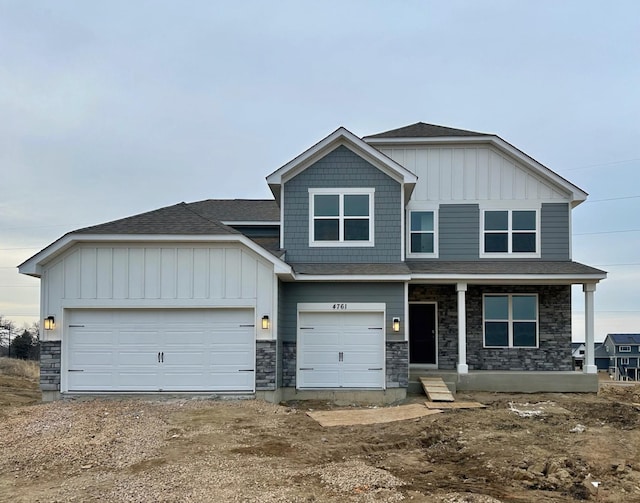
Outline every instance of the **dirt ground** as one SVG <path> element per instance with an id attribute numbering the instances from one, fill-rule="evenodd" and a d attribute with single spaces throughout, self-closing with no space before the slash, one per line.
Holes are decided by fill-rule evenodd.
<path id="1" fill-rule="evenodd" d="M 479 393 L 458 395 L 459 400 L 477 400 L 488 405 L 486 409 L 456 410 L 417 419 L 382 424 L 323 428 L 306 414 L 310 409 L 331 409 L 330 405 L 322 402 L 275 405 L 253 400 L 71 400 L 41 405 L 36 385 L 25 379 L 0 377 L 0 501 L 23 502 L 91 502 L 95 501 L 140 502 L 450 502 L 564 502 L 582 500 L 605 502 L 640 502 L 640 386 L 605 385 L 599 394 L 549 394 L 523 395 Z M 425 396 L 409 398 L 410 403 L 424 402 Z"/>

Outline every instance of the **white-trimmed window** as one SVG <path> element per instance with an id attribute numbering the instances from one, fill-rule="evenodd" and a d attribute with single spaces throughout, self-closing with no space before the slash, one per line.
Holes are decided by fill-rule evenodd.
<path id="1" fill-rule="evenodd" d="M 620 358 L 620 364 L 626 366 L 628 366 L 630 363 L 630 359 L 627 357 L 624 357 Z"/>
<path id="2" fill-rule="evenodd" d="M 505 209 L 487 209 L 482 212 L 482 232 L 481 239 L 482 255 L 486 257 L 511 255 L 525 257 L 538 257 L 540 254 L 538 210 L 532 209 L 513 210 Z"/>
<path id="3" fill-rule="evenodd" d="M 484 294 L 483 299 L 483 319 L 484 347 L 534 348 L 538 347 L 538 298 L 536 294 Z"/>
<path id="4" fill-rule="evenodd" d="M 408 255 L 413 256 L 436 256 L 437 252 L 437 227 L 436 223 L 437 215 L 435 210 L 411 210 L 409 213 L 409 251 Z"/>
<path id="5" fill-rule="evenodd" d="M 619 346 L 619 352 L 631 352 L 631 346 L 627 345 L 623 345 L 625 346 Z"/>
<path id="6" fill-rule="evenodd" d="M 309 235 L 310 246 L 374 246 L 374 188 L 346 188 L 324 189 L 317 188 L 309 190 L 309 206 L 310 210 Z"/>

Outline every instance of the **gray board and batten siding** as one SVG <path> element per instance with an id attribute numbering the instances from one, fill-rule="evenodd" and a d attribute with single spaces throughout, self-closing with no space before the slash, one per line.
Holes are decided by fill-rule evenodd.
<path id="1" fill-rule="evenodd" d="M 292 263 L 395 263 L 401 260 L 402 212 L 401 185 L 383 172 L 344 146 L 340 146 L 284 184 L 284 247 L 286 251 L 286 261 Z M 374 199 L 374 247 L 309 247 L 309 188 L 375 188 Z"/>
<path id="2" fill-rule="evenodd" d="M 481 246 L 480 239 L 480 223 L 481 213 L 478 204 L 442 204 L 439 209 L 439 260 L 478 260 Z M 537 260 L 558 261 L 570 260 L 569 204 L 565 203 L 543 203 L 541 208 L 540 223 L 541 258 Z"/>
<path id="3" fill-rule="evenodd" d="M 297 338 L 297 307 L 299 303 L 385 303 L 386 307 L 385 332 L 387 341 L 403 340 L 404 329 L 402 325 L 399 333 L 393 332 L 392 323 L 394 317 L 399 317 L 404 322 L 404 283 L 367 283 L 315 282 L 313 283 L 280 283 L 280 334 L 283 341 L 295 342 Z"/>

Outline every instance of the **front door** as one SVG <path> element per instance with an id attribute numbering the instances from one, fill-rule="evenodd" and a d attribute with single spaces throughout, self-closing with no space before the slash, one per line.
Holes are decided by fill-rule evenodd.
<path id="1" fill-rule="evenodd" d="M 432 303 L 413 303 L 409 305 L 409 362 L 412 364 L 437 365 L 436 310 L 436 304 Z"/>

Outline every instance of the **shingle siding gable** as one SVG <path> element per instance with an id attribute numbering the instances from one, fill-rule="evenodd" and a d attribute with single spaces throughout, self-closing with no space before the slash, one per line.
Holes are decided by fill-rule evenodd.
<path id="1" fill-rule="evenodd" d="M 291 263 L 383 263 L 398 262 L 401 257 L 402 205 L 400 184 L 344 146 L 340 146 L 284 184 L 284 247 L 286 251 L 286 260 Z M 374 201 L 374 247 L 309 247 L 309 188 L 375 188 Z"/>

